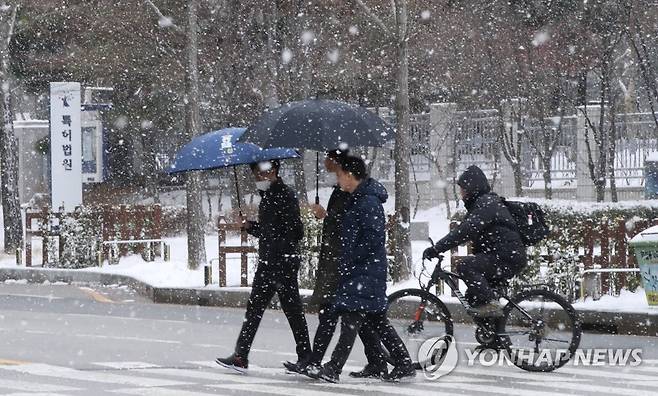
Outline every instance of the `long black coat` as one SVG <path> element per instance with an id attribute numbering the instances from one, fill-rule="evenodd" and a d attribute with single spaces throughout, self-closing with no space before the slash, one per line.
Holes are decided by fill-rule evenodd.
<path id="1" fill-rule="evenodd" d="M 287 265 L 294 265 L 299 266 L 299 244 L 304 234 L 303 225 L 301 221 L 299 203 L 295 193 L 280 178 L 273 182 L 268 190 L 259 192 L 261 196 L 257 222 L 252 222 L 247 232 L 259 239 L 259 268 L 280 268 Z"/>
<path id="2" fill-rule="evenodd" d="M 350 194 L 341 190 L 340 187 L 335 186 L 327 205 L 327 214 L 323 221 L 322 236 L 322 241 L 316 275 L 316 280 L 315 287 L 311 302 L 314 304 L 323 305 L 332 303 L 335 295 L 339 277 L 338 270 L 338 265 L 341 253 L 341 226 Z"/>
<path id="3" fill-rule="evenodd" d="M 493 254 L 504 260 L 509 260 L 511 264 L 520 264 L 525 265 L 526 258 L 525 253 L 526 248 L 522 242 L 514 220 L 501 197 L 492 192 L 485 175 L 477 166 L 471 166 L 459 177 L 458 184 L 468 192 L 465 201 L 467 214 L 458 227 L 450 231 L 450 233 L 436 243 L 435 248 L 438 252 L 442 253 L 469 241 L 473 242 L 473 254 Z"/>

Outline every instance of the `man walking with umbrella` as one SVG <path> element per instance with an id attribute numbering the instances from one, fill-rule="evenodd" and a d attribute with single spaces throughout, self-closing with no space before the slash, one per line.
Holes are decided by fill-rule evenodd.
<path id="1" fill-rule="evenodd" d="M 265 309 L 277 292 L 283 310 L 289 322 L 297 346 L 296 350 L 299 361 L 307 361 L 311 350 L 307 326 L 299 293 L 298 274 L 300 264 L 299 244 L 303 236 L 303 231 L 298 200 L 293 191 L 279 178 L 279 161 L 273 160 L 252 165 L 252 169 L 261 198 L 259 206 L 258 221 L 241 221 L 249 234 L 259 238 L 259 260 L 242 328 L 238 337 L 234 354 L 226 358 L 217 358 L 216 362 L 222 366 L 244 372 L 248 367 L 248 355 Z"/>
<path id="2" fill-rule="evenodd" d="M 291 362 L 283 362 L 286 369 L 293 372 L 305 373 L 307 369 L 318 370 L 332 338 L 340 315 L 333 307 L 340 275 L 338 269 L 341 256 L 341 228 L 348 202 L 350 198 L 350 193 L 341 189 L 338 185 L 334 185 L 333 191 L 329 199 L 326 211 L 318 204 L 313 207 L 317 218 L 323 219 L 322 240 L 314 290 L 310 304 L 318 308 L 318 318 L 319 322 L 313 341 L 313 351 L 308 361 L 295 363 Z M 378 378 L 387 373 L 387 364 L 380 346 L 380 339 L 365 322 L 359 331 L 359 335 L 363 343 L 368 364 L 362 371 L 350 373 L 350 376 L 358 378 Z M 342 159 L 347 157 L 348 149 L 327 151 L 325 158 L 325 167 L 328 173 L 335 176 L 339 170 Z"/>

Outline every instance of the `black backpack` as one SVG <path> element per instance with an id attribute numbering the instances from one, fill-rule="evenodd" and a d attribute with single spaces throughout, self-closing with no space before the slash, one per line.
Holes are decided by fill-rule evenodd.
<path id="1" fill-rule="evenodd" d="M 544 212 L 538 204 L 531 202 L 507 201 L 506 199 L 504 202 L 515 221 L 523 243 L 527 246 L 534 245 L 546 238 L 550 232 L 549 226 L 546 224 Z"/>

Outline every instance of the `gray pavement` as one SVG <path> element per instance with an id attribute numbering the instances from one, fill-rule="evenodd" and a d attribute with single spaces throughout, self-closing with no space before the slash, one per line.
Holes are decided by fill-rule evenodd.
<path id="1" fill-rule="evenodd" d="M 487 367 L 477 364 L 470 368 L 463 360 L 455 371 L 437 380 L 426 379 L 422 373 L 410 383 L 396 384 L 350 379 L 346 371 L 359 368 L 365 363 L 360 343 L 356 345 L 340 384 L 328 384 L 285 373 L 280 361 L 294 358 L 294 343 L 284 315 L 279 311 L 266 311 L 250 359 L 250 374 L 242 375 L 217 367 L 213 362 L 216 357 L 230 354 L 241 325 L 244 309 L 154 304 L 123 287 L 78 285 L 0 283 L 0 394 L 59 395 L 235 395 L 269 394 L 288 395 L 398 394 L 504 394 L 511 395 L 586 394 L 655 395 L 658 391 L 658 350 L 656 338 L 585 333 L 581 346 L 587 348 L 642 348 L 643 363 L 637 367 L 613 367 L 567 366 L 553 373 L 527 373 L 515 367 Z M 461 349 L 473 347 L 474 341 L 472 326 L 457 324 L 454 333 Z M 316 315 L 307 315 L 311 334 L 317 325 Z"/>

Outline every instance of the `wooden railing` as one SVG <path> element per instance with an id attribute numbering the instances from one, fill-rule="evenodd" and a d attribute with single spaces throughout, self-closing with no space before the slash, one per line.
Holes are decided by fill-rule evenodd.
<path id="1" fill-rule="evenodd" d="M 226 287 L 226 276 L 227 254 L 240 254 L 240 285 L 244 287 L 248 286 L 248 254 L 256 253 L 257 249 L 253 246 L 248 246 L 248 233 L 242 228 L 240 223 L 226 223 L 225 217 L 219 217 L 218 221 L 219 265 L 218 275 L 220 287 Z M 240 246 L 226 246 L 226 238 L 228 232 L 240 232 Z"/>
<path id="2" fill-rule="evenodd" d="M 162 211 L 159 205 L 148 206 L 138 205 L 131 206 L 124 205 L 120 206 L 102 206 L 92 208 L 92 212 L 99 214 L 102 239 L 101 243 L 116 240 L 158 240 L 162 238 L 161 231 Z M 26 240 L 25 245 L 25 265 L 28 267 L 32 266 L 32 237 L 42 238 L 42 264 L 48 264 L 55 257 L 49 257 L 48 247 L 50 239 L 55 238 L 59 239 L 59 257 L 62 255 L 64 244 L 58 227 L 52 227 L 47 223 L 54 218 L 60 225 L 65 218 L 78 218 L 79 212 L 66 213 L 52 212 L 49 207 L 38 209 L 27 209 L 25 219 Z M 128 244 L 120 244 L 119 255 L 127 255 L 130 250 Z M 110 247 L 107 243 L 101 247 L 103 256 L 108 257 Z M 136 243 L 136 253 L 143 253 L 146 245 L 142 243 Z M 155 249 L 155 255 L 162 255 L 161 249 Z"/>

